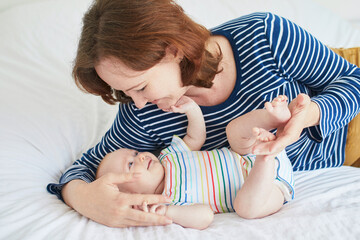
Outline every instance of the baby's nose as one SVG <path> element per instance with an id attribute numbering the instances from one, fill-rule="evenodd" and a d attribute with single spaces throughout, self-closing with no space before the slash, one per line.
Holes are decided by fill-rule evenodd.
<path id="1" fill-rule="evenodd" d="M 142 162 L 146 160 L 147 158 L 147 156 L 143 154 L 140 154 L 138 157 L 138 159 Z"/>

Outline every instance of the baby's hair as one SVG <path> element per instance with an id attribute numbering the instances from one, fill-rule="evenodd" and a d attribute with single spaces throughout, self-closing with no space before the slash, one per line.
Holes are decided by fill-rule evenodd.
<path id="1" fill-rule="evenodd" d="M 106 154 L 104 158 L 101 160 L 99 164 L 96 172 L 95 179 L 97 179 L 103 176 L 106 169 L 105 170 L 103 169 L 103 165 L 105 165 L 105 164 L 109 159 L 114 152 L 109 152 L 111 153 Z M 123 188 L 122 184 L 117 184 L 119 191 L 129 193 L 134 193 L 125 188 Z"/>
<path id="2" fill-rule="evenodd" d="M 104 175 L 101 170 L 102 170 L 102 165 L 104 165 L 104 163 L 109 157 L 112 153 L 111 151 L 110 153 L 106 154 L 104 158 L 101 160 L 99 164 L 96 172 L 95 179 L 97 179 Z"/>

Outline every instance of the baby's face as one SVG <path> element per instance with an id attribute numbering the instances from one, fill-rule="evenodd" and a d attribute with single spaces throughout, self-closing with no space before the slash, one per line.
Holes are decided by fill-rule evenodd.
<path id="1" fill-rule="evenodd" d="M 98 177 L 110 172 L 115 173 L 141 173 L 140 177 L 133 182 L 119 184 L 119 189 L 122 191 L 134 193 L 154 193 L 161 183 L 164 177 L 164 169 L 156 156 L 149 152 L 138 152 L 134 150 L 122 148 L 107 155 L 103 160 L 99 167 L 98 172 Z"/>

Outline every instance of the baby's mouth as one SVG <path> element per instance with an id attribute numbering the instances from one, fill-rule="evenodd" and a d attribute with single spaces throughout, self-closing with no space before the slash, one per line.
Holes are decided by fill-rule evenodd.
<path id="1" fill-rule="evenodd" d="M 152 160 L 149 160 L 147 169 L 149 169 L 149 168 L 151 164 Z"/>

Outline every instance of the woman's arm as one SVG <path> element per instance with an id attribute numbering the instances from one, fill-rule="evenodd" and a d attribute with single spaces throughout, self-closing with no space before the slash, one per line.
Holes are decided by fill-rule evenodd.
<path id="1" fill-rule="evenodd" d="M 300 133 L 305 128 L 309 138 L 319 142 L 324 138 L 348 124 L 350 120 L 356 116 L 360 109 L 360 69 L 353 65 L 334 53 L 327 47 L 297 25 L 285 19 L 269 13 L 265 21 L 265 34 L 274 58 L 274 63 L 282 77 L 290 83 L 285 86 L 289 96 L 294 92 L 299 90 L 311 97 L 311 103 L 305 107 L 290 107 L 293 113 L 293 117 L 280 136 L 275 142 L 277 146 L 272 149 L 282 149 L 296 141 L 297 139 L 292 132 Z M 302 115 L 307 115 L 305 122 L 300 122 L 300 116 L 298 119 L 297 114 Z M 258 153 L 266 153 L 268 147 L 260 148 L 259 146 Z M 269 151 L 274 154 L 277 151 Z"/>
<path id="2" fill-rule="evenodd" d="M 99 223 L 112 227 L 144 226 L 157 225 L 165 225 L 173 223 L 168 217 L 133 209 L 132 205 L 140 205 L 144 202 L 151 204 L 167 203 L 170 201 L 165 196 L 159 195 L 150 195 L 130 194 L 119 192 L 117 184 L 131 181 L 136 178 L 136 175 L 130 174 L 107 174 L 102 177 L 90 183 L 87 183 L 81 180 L 74 180 L 66 184 L 62 190 L 62 195 L 67 205 L 68 205 L 81 214 Z"/>
<path id="3" fill-rule="evenodd" d="M 276 139 L 275 141 L 261 142 L 256 145 L 252 148 L 252 153 L 264 155 L 277 153 L 281 151 L 288 145 L 298 140 L 303 129 L 312 126 L 319 124 L 320 114 L 320 110 L 317 104 L 311 101 L 308 95 L 304 94 L 299 94 L 289 105 L 289 109 L 291 113 L 291 118 L 283 128 L 277 128 Z"/>
<path id="4" fill-rule="evenodd" d="M 119 227 L 130 226 L 162 225 L 166 223 L 166 218 L 144 213 L 140 211 L 135 211 L 132 206 L 140 203 L 147 199 L 153 203 L 162 203 L 166 202 L 164 198 L 153 195 L 131 195 L 119 192 L 115 185 L 118 182 L 124 181 L 124 178 L 102 178 L 95 180 L 95 173 L 99 163 L 106 154 L 121 147 L 138 147 L 138 150 L 143 151 L 147 150 L 149 151 L 157 149 L 157 142 L 152 142 L 151 138 L 141 126 L 141 122 L 136 115 L 136 110 L 131 104 L 120 104 L 118 114 L 112 126 L 99 143 L 93 148 L 88 151 L 79 159 L 62 175 L 58 184 L 49 184 L 47 188 L 49 192 L 55 194 L 67 204 L 81 214 L 93 220 L 106 225 Z"/>

